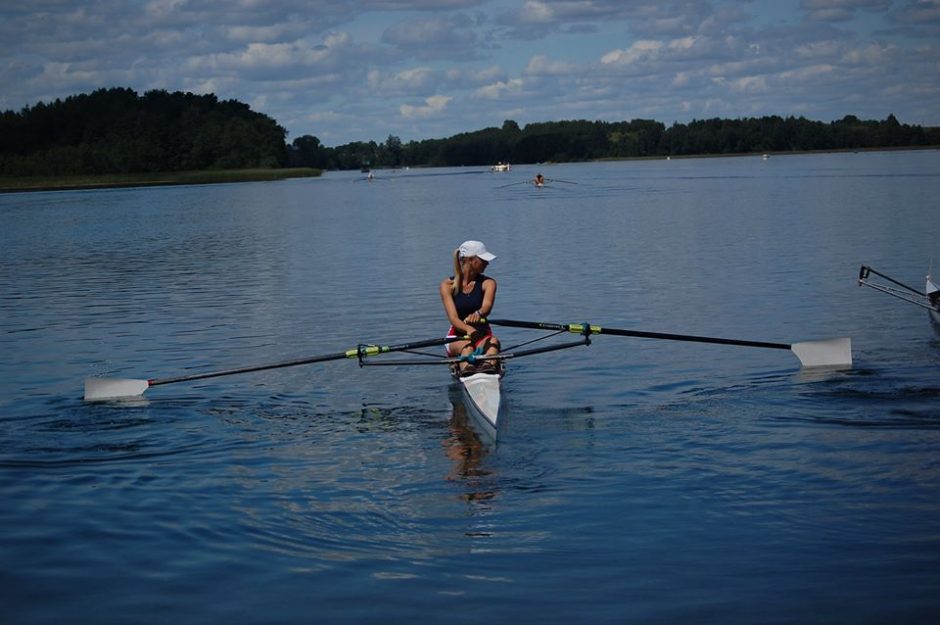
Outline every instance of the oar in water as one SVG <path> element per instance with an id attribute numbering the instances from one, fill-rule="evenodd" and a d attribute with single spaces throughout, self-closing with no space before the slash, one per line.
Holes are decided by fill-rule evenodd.
<path id="1" fill-rule="evenodd" d="M 852 365 L 851 338 L 844 338 L 798 342 L 790 344 L 689 335 L 607 328 L 594 325 L 573 323 L 569 324 L 560 324 L 524 321 L 488 319 L 489 324 L 504 326 L 568 332 L 586 335 L 593 334 L 602 334 L 632 337 L 706 343 L 789 350 L 797 356 L 804 367 L 836 366 L 848 366 Z"/>
<path id="2" fill-rule="evenodd" d="M 89 401 L 128 398 L 139 396 L 152 386 L 253 372 L 329 361 L 363 357 L 392 352 L 413 350 L 445 344 L 465 337 L 447 337 L 394 345 L 361 345 L 356 348 L 334 353 L 314 356 L 261 365 L 255 365 L 216 371 L 197 373 L 159 379 L 86 378 L 84 388 L 84 400 Z"/>
<path id="3" fill-rule="evenodd" d="M 579 184 L 579 183 L 571 181 L 556 179 L 546 178 L 546 181 L 557 182 L 559 182 L 567 184 Z"/>
<path id="4" fill-rule="evenodd" d="M 518 185 L 530 183 L 532 181 L 527 180 L 523 180 L 525 181 L 521 181 L 507 184 L 496 187 L 496 189 L 500 189 Z"/>

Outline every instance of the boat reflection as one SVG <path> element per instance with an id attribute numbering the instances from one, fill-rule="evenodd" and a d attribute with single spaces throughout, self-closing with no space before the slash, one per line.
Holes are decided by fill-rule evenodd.
<path id="1" fill-rule="evenodd" d="M 493 486 L 486 478 L 492 473 L 482 467 L 482 462 L 489 452 L 479 434 L 472 429 L 470 417 L 460 399 L 452 397 L 453 414 L 448 424 L 449 435 L 442 443 L 446 455 L 454 463 L 452 472 L 447 476 L 447 480 L 463 482 L 467 488 L 461 497 L 467 501 L 477 501 L 493 499 L 496 491 L 486 486 Z"/>

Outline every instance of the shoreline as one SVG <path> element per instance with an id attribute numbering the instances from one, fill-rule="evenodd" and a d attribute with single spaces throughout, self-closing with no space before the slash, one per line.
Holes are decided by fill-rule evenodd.
<path id="1" fill-rule="evenodd" d="M 790 156 L 824 154 L 836 154 L 878 152 L 920 151 L 940 150 L 940 145 L 926 145 L 924 146 L 903 146 L 830 149 L 783 151 L 745 152 L 702 154 L 662 155 L 627 157 L 607 157 L 595 159 L 596 162 L 601 162 L 631 160 L 659 160 L 670 159 L 674 160 L 689 159 L 760 157 L 765 154 L 769 156 Z"/>
<path id="2" fill-rule="evenodd" d="M 162 172 L 146 174 L 122 174 L 84 175 L 53 177 L 49 176 L 0 178 L 0 194 L 8 193 L 116 189 L 125 188 L 193 185 L 277 181 L 298 178 L 321 177 L 325 171 L 315 168 L 287 168 L 279 169 L 213 170 L 178 172 Z M 609 157 L 594 159 L 590 161 L 556 161 L 530 164 L 535 165 L 557 165 L 561 163 L 698 159 L 756 157 L 773 157 L 818 154 L 940 150 L 940 145 L 904 146 L 788 151 L 751 152 L 716 154 L 657 155 L 628 157 Z M 413 165 L 412 168 L 432 167 L 424 165 Z"/>
<path id="3" fill-rule="evenodd" d="M 150 187 L 276 181 L 297 178 L 320 177 L 323 170 L 312 168 L 288 168 L 282 169 L 213 170 L 178 172 L 165 172 L 145 174 L 108 174 L 97 176 L 82 175 L 55 177 L 22 177 L 0 178 L 0 193 L 89 190 L 116 188 Z"/>

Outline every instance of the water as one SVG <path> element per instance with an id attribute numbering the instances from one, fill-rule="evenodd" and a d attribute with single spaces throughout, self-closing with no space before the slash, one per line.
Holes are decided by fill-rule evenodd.
<path id="1" fill-rule="evenodd" d="M 940 407 L 940 334 L 922 310 L 855 284 L 863 262 L 917 287 L 939 249 L 940 152 L 926 151 L 514 167 L 507 175 L 464 169 L 382 172 L 372 184 L 351 173 L 274 183 L 1 195 L 0 358 L 0 604 L 9 623 L 523 622 L 562 623 L 933 623 L 940 617 Z M 496 316 L 780 342 L 852 336 L 856 363 L 849 371 L 803 371 L 787 351 L 595 336 L 591 346 L 513 362 L 504 387 L 507 415 L 497 445 L 475 436 L 442 368 L 360 367 L 344 361 L 154 387 L 142 399 L 121 403 L 82 403 L 85 376 L 163 377 L 335 352 L 366 342 L 392 343 L 440 336 L 446 326 L 436 290 L 458 242 L 479 237 L 499 256 L 488 272 L 500 281 Z M 500 329 L 508 345 L 532 338 L 531 331 Z M 539 172 L 554 181 L 543 189 L 516 183 Z"/>

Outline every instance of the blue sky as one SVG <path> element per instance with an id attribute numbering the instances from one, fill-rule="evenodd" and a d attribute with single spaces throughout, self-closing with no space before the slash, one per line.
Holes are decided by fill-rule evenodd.
<path id="1" fill-rule="evenodd" d="M 288 130 L 288 140 L 311 133 L 330 146 L 397 136 L 404 141 L 445 137 L 514 120 L 520 123 L 568 119 L 617 121 L 644 118 L 669 124 L 697 119 L 781 115 L 831 121 L 849 114 L 880 120 L 892 114 L 905 123 L 940 126 L 940 0 L 658 0 L 229 0 L 31 0 L 0 3 L 0 110 L 12 110 L 104 87 L 216 93 L 221 99 L 236 99 L 273 118 Z"/>

